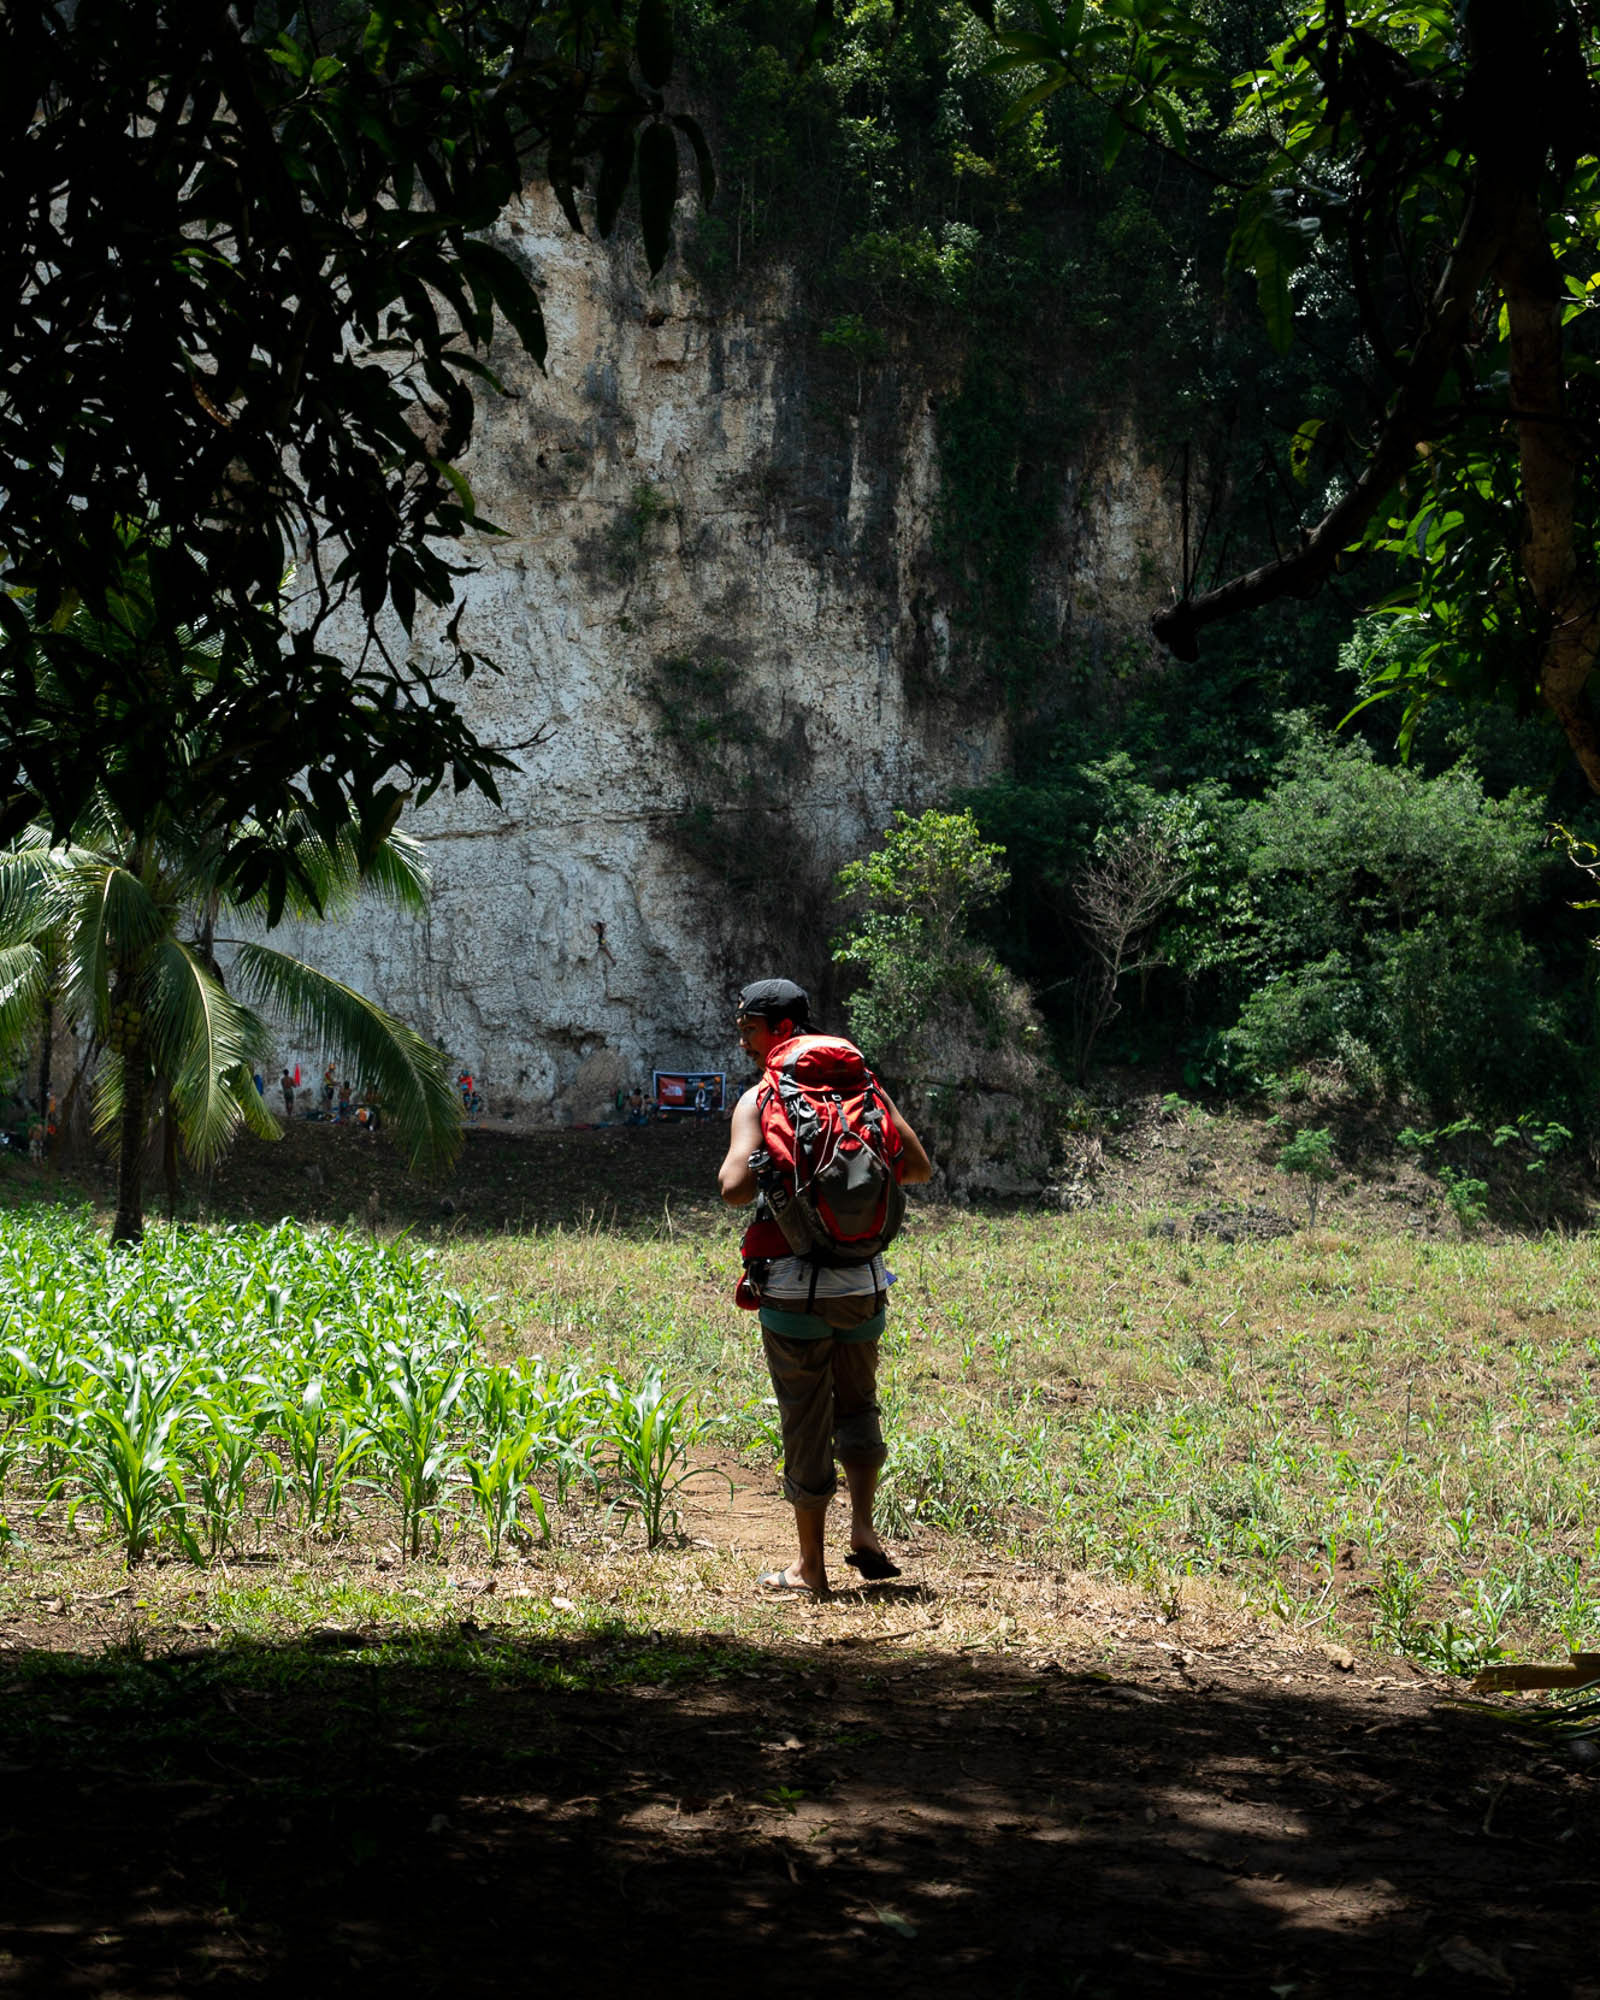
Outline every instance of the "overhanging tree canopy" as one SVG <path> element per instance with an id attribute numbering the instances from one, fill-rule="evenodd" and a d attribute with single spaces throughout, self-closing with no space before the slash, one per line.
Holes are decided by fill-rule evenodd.
<path id="1" fill-rule="evenodd" d="M 1228 81 L 1210 58 L 1205 10 L 1156 0 L 1071 0 L 1060 10 L 1035 0 L 1038 27 L 1002 29 L 1003 66 L 1038 71 L 1021 109 L 1070 84 L 1106 101 L 1111 150 L 1130 127 L 1192 160 L 1199 154 L 1237 202 L 1233 257 L 1254 273 L 1269 332 L 1281 347 L 1292 337 L 1298 286 L 1336 282 L 1357 305 L 1376 412 L 1365 422 L 1312 412 L 1290 447 L 1294 472 L 1321 489 L 1295 543 L 1258 568 L 1202 587 L 1186 575 L 1181 600 L 1153 617 L 1154 633 L 1182 658 L 1196 658 L 1203 629 L 1287 595 L 1308 596 L 1364 549 L 1401 557 L 1408 585 L 1387 603 L 1413 629 L 1373 673 L 1374 693 L 1401 693 L 1409 718 L 1438 691 L 1542 701 L 1560 725 L 1591 786 L 1600 791 L 1600 737 L 1589 687 L 1600 655 L 1600 577 L 1596 563 L 1600 422 L 1593 306 L 1600 293 L 1600 18 L 1593 0 L 1463 0 L 1453 5 L 1374 0 L 1290 0 L 1290 32 L 1262 65 L 1234 81 L 1232 118 L 1220 148 L 1206 142 L 1208 96 Z"/>
<path id="2" fill-rule="evenodd" d="M 531 274 L 483 234 L 539 163 L 575 226 L 585 173 L 597 175 L 596 222 L 608 231 L 633 185 L 652 271 L 666 256 L 683 142 L 711 180 L 699 128 L 665 102 L 673 55 L 668 0 L 559 0 L 230 5 L 210 0 L 16 0 L 0 23 L 0 647 L 0 840 L 41 814 L 65 837 L 98 783 L 131 831 L 196 799 L 237 828 L 304 812 L 331 837 L 354 811 L 375 848 L 408 790 L 493 785 L 504 756 L 475 740 L 452 690 L 479 663 L 454 618 L 433 658 L 392 656 L 375 624 L 389 610 L 409 633 L 418 603 L 449 607 L 463 537 L 480 522 L 459 462 L 473 435 L 475 383 L 499 387 L 485 357 L 501 322 L 540 360 L 546 339 Z M 292 845 L 241 835 L 233 859 L 245 894 L 266 886 L 277 904 L 296 869 Z M 77 606 L 112 624 L 130 572 L 142 595 L 137 647 L 85 644 Z M 348 600 L 363 614 L 371 640 L 356 660 L 329 651 L 326 625 Z"/>

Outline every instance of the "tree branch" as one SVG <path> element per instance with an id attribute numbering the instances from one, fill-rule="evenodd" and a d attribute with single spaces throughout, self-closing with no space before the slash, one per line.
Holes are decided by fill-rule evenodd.
<path id="1" fill-rule="evenodd" d="M 1500 192 L 1479 187 L 1474 192 L 1449 260 L 1431 299 L 1426 323 L 1365 471 L 1350 492 L 1304 537 L 1296 549 L 1234 580 L 1153 615 L 1152 634 L 1182 661 L 1199 658 L 1199 633 L 1205 626 L 1286 596 L 1309 597 L 1335 570 L 1342 554 L 1351 546 L 1412 461 L 1418 439 L 1428 436 L 1435 399 L 1452 365 L 1480 289 L 1505 241 L 1510 221 Z"/>

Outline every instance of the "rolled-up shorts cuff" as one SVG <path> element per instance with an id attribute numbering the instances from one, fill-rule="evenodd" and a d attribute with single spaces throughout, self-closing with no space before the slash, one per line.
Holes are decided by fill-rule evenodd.
<path id="1" fill-rule="evenodd" d="M 840 1463 L 880 1466 L 886 1461 L 888 1450 L 881 1431 L 879 1409 L 875 1406 L 837 1422 L 833 1440 L 834 1452 Z"/>

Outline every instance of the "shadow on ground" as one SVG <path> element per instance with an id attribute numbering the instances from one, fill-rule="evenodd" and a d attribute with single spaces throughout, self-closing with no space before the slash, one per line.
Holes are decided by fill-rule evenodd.
<path id="1" fill-rule="evenodd" d="M 332 1630 L 295 1643 L 139 1658 L 11 1654 L 0 1668 L 0 1743 L 7 1822 L 0 1850 L 0 1991 L 17 1994 L 516 1993 L 560 1980 L 648 1982 L 653 1991 L 813 1990 L 842 1977 L 879 1992 L 1033 1995 L 1254 1994 L 1310 2000 L 1355 1994 L 1600 1993 L 1592 1946 L 1600 1873 L 1595 1788 L 1584 1769 L 1412 1693 L 1242 1681 L 1175 1659 L 1169 1681 L 1023 1668 L 992 1658 L 886 1657 L 877 1645 L 768 1647 L 603 1633 L 572 1644 L 513 1636 L 470 1620 L 408 1641 Z"/>

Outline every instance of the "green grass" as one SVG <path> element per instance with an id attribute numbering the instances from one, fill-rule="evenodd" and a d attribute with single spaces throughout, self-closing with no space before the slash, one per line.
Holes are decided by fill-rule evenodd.
<path id="1" fill-rule="evenodd" d="M 1593 1644 L 1599 1636 L 1600 1248 L 1589 1238 L 1440 1243 L 1322 1233 L 1231 1245 L 1148 1236 L 1142 1215 L 986 1217 L 918 1211 L 890 1262 L 899 1270 L 883 1387 L 892 1454 L 882 1494 L 886 1524 L 900 1534 L 927 1528 L 1163 1589 L 1183 1575 L 1226 1579 L 1252 1604 L 1316 1635 L 1365 1638 L 1461 1672 L 1507 1652 Z M 521 1351 L 548 1351 L 627 1371 L 658 1361 L 724 1411 L 732 1438 L 754 1446 L 766 1428 L 758 1337 L 727 1301 L 737 1269 L 733 1236 L 663 1233 L 653 1242 L 582 1232 L 454 1246 L 444 1261 L 457 1286 L 494 1295 L 495 1339 Z"/>

